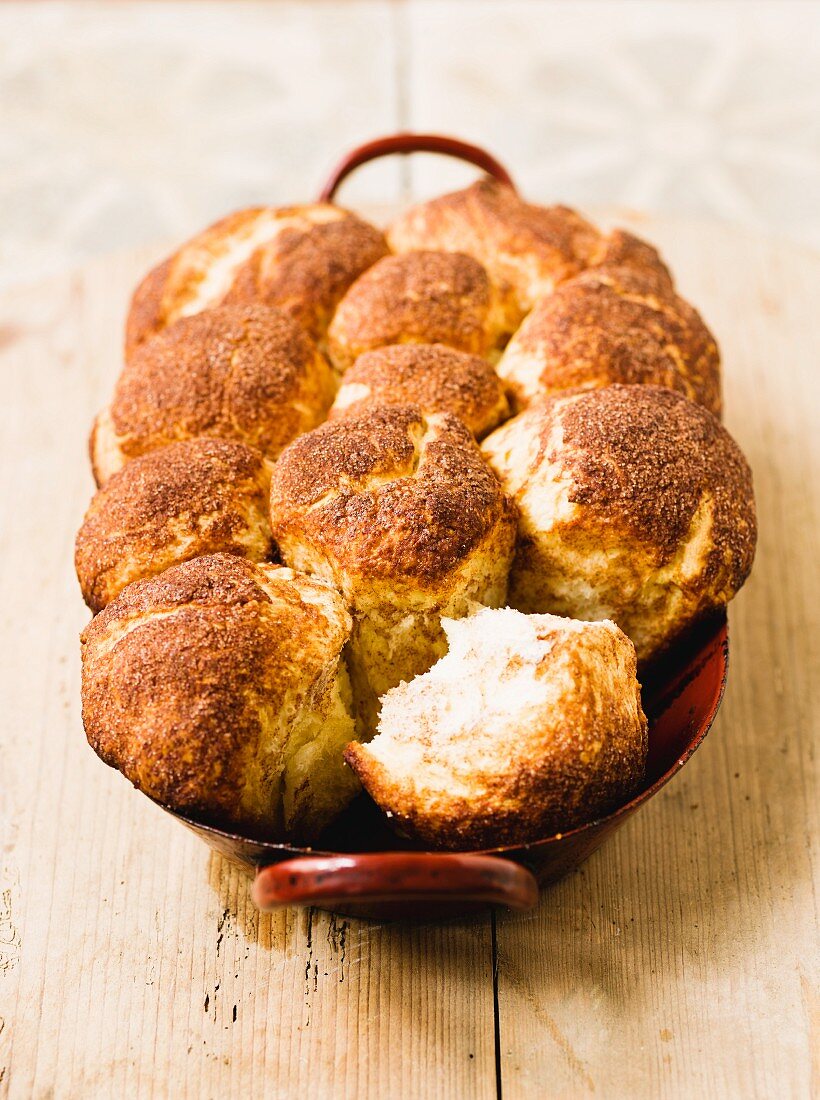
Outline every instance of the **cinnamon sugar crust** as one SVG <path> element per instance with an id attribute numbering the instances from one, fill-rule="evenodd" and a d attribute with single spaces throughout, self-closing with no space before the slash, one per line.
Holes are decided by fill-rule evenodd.
<path id="1" fill-rule="evenodd" d="M 93 611 L 100 611 L 130 583 L 158 574 L 170 566 L 200 555 L 224 552 L 263 562 L 275 553 L 268 517 L 268 499 L 272 466 L 260 452 L 241 443 L 217 439 L 199 438 L 172 444 L 139 457 L 112 476 L 93 498 L 76 539 L 75 565 L 85 601 Z"/>
<path id="2" fill-rule="evenodd" d="M 126 326 L 126 358 L 147 339 L 179 319 L 225 303 L 274 305 L 295 318 L 315 340 L 321 343 L 332 313 L 345 291 L 364 270 L 389 251 L 383 233 L 359 217 L 332 204 L 309 204 L 282 208 L 256 207 L 230 214 L 196 236 L 146 276 L 134 294 Z"/>
<path id="3" fill-rule="evenodd" d="M 721 411 L 720 355 L 715 339 L 695 309 L 673 292 L 655 273 L 622 267 L 603 267 L 590 269 L 559 286 L 551 295 L 539 301 L 510 341 L 497 368 L 521 409 L 535 397 L 577 387 L 592 388 L 614 383 L 655 385 L 676 389 L 719 416 Z"/>
<path id="4" fill-rule="evenodd" d="M 480 438 L 510 415 L 509 405 L 500 378 L 486 360 L 439 344 L 391 345 L 363 354 L 346 373 L 329 415 L 330 419 L 359 414 L 376 404 L 416 404 L 425 415 L 437 412 L 449 412 L 459 417 L 476 437 Z"/>
<path id="5" fill-rule="evenodd" d="M 315 345 L 294 321 L 276 309 L 263 306 L 224 306 L 181 319 L 135 351 L 120 376 L 109 411 L 98 423 L 91 440 L 92 462 L 99 485 L 128 460 L 169 443 L 200 436 L 234 439 L 255 447 L 273 459 L 293 437 L 322 421 L 336 391 L 332 372 Z"/>
<path id="6" fill-rule="evenodd" d="M 272 482 L 272 526 L 285 542 L 295 535 L 322 547 L 339 567 L 371 576 L 412 578 L 421 584 L 433 583 L 453 570 L 498 524 L 510 521 L 510 505 L 480 455 L 466 427 L 450 414 L 435 414 L 426 419 L 418 407 L 382 405 L 355 417 L 330 422 L 293 442 L 277 463 Z"/>
<path id="7" fill-rule="evenodd" d="M 350 618 L 338 595 L 325 585 L 278 566 L 254 564 L 227 554 L 195 559 L 128 587 L 82 632 L 83 719 L 89 743 L 104 760 L 152 798 L 179 811 L 263 835 L 312 834 L 354 794 L 357 785 L 341 763 L 342 746 L 354 733 L 339 696 L 339 658 L 350 629 Z M 320 790 L 287 790 L 298 749 L 335 724 L 339 726 L 336 744 L 317 752 L 328 789 L 333 789 L 339 805 L 327 806 Z"/>
<path id="8" fill-rule="evenodd" d="M 420 251 L 383 258 L 356 281 L 342 300 L 328 331 L 328 351 L 337 371 L 344 372 L 364 353 L 383 346 L 408 343 L 441 343 L 467 353 L 488 357 L 496 356 L 522 317 L 506 286 L 498 287 L 492 283 L 483 267 L 471 257 L 460 252 Z"/>
<path id="9" fill-rule="evenodd" d="M 440 249 L 465 252 L 479 261 L 498 284 L 512 286 L 520 308 L 527 312 L 538 299 L 552 292 L 556 286 L 592 265 L 617 264 L 651 270 L 671 286 L 670 275 L 655 249 L 622 229 L 606 235 L 575 211 L 562 205 L 542 206 L 523 201 L 509 186 L 487 177 L 465 188 L 408 209 L 388 229 L 389 246 L 398 253 L 421 249 Z"/>
<path id="10" fill-rule="evenodd" d="M 562 394 L 536 403 L 484 440 L 483 451 L 520 510 L 519 542 L 510 580 L 510 604 L 526 612 L 550 612 L 588 619 L 612 618 L 633 639 L 641 661 L 652 659 L 703 615 L 725 604 L 736 594 L 751 570 L 756 540 L 756 520 L 750 468 L 736 443 L 712 414 L 674 391 L 651 386 L 613 385 L 602 389 Z"/>
<path id="11" fill-rule="evenodd" d="M 275 306 L 292 316 L 318 343 L 322 341 L 337 305 L 356 277 L 388 254 L 382 234 L 358 217 L 350 217 L 315 226 L 308 234 L 294 228 L 285 229 L 276 239 L 275 246 L 259 249 L 247 263 L 241 267 L 225 299 L 226 303 L 262 302 Z"/>

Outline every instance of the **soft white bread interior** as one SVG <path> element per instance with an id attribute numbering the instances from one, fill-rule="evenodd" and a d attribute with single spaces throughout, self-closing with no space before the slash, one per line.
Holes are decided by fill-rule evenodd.
<path id="1" fill-rule="evenodd" d="M 642 710 L 634 646 L 612 622 L 588 623 L 546 615 L 526 615 L 510 609 L 483 609 L 466 619 L 442 621 L 450 650 L 429 672 L 391 690 L 383 699 L 378 735 L 367 745 L 352 744 L 344 754 L 374 800 L 404 831 L 430 845 L 447 848 L 483 848 L 522 843 L 572 828 L 614 809 L 633 794 L 643 778 L 647 748 L 647 722 Z"/>
<path id="2" fill-rule="evenodd" d="M 358 791 L 358 781 L 341 759 L 344 747 L 354 735 L 349 680 L 341 658 L 352 624 L 341 597 L 328 585 L 277 565 L 255 564 L 228 554 L 199 557 L 129 586 L 90 622 L 82 636 L 83 719 L 89 743 L 106 763 L 119 769 L 133 784 L 158 801 L 178 811 L 269 838 L 311 840 Z"/>

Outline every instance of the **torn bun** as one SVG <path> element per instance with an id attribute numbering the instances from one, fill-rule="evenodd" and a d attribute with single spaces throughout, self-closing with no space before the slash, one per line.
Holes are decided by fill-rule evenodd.
<path id="1" fill-rule="evenodd" d="M 461 621 L 443 621 L 450 651 L 424 675 L 391 690 L 383 700 L 378 735 L 368 744 L 351 744 L 344 755 L 370 795 L 401 830 L 433 848 L 482 849 L 521 844 L 566 831 L 606 814 L 630 798 L 643 780 L 648 743 L 647 722 L 642 710 L 634 646 L 612 622 L 587 623 L 548 615 L 527 616 L 510 609 L 481 611 Z"/>

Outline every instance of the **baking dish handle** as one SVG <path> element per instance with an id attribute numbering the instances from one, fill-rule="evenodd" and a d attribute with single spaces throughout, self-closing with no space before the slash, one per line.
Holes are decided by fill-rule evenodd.
<path id="1" fill-rule="evenodd" d="M 298 857 L 263 867 L 258 872 L 252 888 L 252 899 L 259 909 L 266 911 L 287 907 L 315 906 L 330 909 L 351 904 L 380 905 L 386 903 L 477 903 L 501 905 L 518 910 L 532 909 L 538 900 L 538 886 L 532 873 L 522 865 L 496 856 L 476 854 L 402 852 L 373 852 L 346 855 Z"/>
<path id="2" fill-rule="evenodd" d="M 444 135 L 402 132 L 397 134 L 376 139 L 355 148 L 342 158 L 330 174 L 319 196 L 319 202 L 331 202 L 343 180 L 358 167 L 368 162 L 386 155 L 419 152 L 435 153 L 463 160 L 473 164 L 503 183 L 514 189 L 515 185 L 507 171 L 499 161 L 481 147 Z"/>

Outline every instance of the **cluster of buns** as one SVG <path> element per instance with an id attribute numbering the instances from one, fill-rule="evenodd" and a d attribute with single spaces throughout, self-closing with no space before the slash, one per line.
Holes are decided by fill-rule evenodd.
<path id="1" fill-rule="evenodd" d="M 716 342 L 651 246 L 620 230 L 606 234 L 566 207 L 534 207 L 500 182 L 484 181 L 405 212 L 386 232 L 331 204 L 241 211 L 206 230 L 149 273 L 134 294 L 126 328 L 126 359 L 111 401 L 94 423 L 89 449 L 98 489 L 77 538 L 76 565 L 82 592 L 95 616 L 83 634 L 83 717 L 89 741 L 101 757 L 154 799 L 179 811 L 269 837 L 313 840 L 363 787 L 402 828 L 430 846 L 470 847 L 522 842 L 581 823 L 623 802 L 641 782 L 648 743 L 637 673 L 738 591 L 750 569 L 757 535 L 748 463 L 721 423 L 720 363 Z"/>

